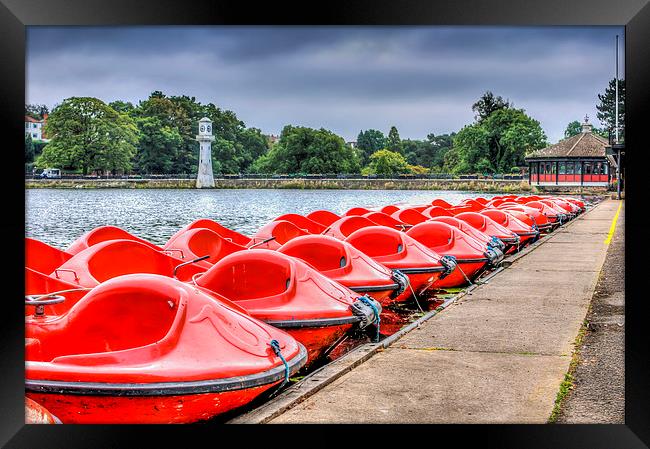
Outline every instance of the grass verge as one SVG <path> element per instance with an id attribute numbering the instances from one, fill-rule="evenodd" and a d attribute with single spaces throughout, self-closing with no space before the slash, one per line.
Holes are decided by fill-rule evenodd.
<path id="1" fill-rule="evenodd" d="M 563 402 L 574 387 L 574 383 L 575 379 L 574 375 L 578 365 L 580 362 L 580 353 L 582 346 L 588 327 L 588 320 L 584 319 L 574 343 L 574 347 L 569 368 L 561 384 L 556 398 L 554 407 L 550 416 L 547 422 L 551 424 L 556 422 L 561 412 Z M 587 313 L 588 317 L 591 310 L 591 305 L 590 303 Z"/>

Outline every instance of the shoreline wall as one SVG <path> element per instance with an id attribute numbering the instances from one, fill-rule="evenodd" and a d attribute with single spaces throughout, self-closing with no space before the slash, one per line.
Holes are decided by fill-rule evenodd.
<path id="1" fill-rule="evenodd" d="M 506 193 L 525 192 L 529 193 L 540 192 L 550 192 L 559 186 L 546 186 L 542 188 L 530 186 L 526 180 L 504 180 L 482 179 L 476 180 L 454 179 L 296 179 L 267 179 L 215 179 L 215 189 L 327 189 L 374 190 L 448 190 L 494 192 Z M 106 188 L 133 189 L 143 188 L 152 189 L 195 189 L 195 180 L 185 179 L 103 179 L 82 180 L 49 179 L 27 179 L 24 186 L 28 189 L 39 188 L 101 189 Z M 607 189 L 603 188 L 558 187 L 564 193 L 593 194 L 601 194 Z"/>

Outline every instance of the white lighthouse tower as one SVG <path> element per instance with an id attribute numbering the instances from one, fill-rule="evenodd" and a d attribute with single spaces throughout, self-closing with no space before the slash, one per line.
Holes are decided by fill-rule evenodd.
<path id="1" fill-rule="evenodd" d="M 198 171 L 196 183 L 196 188 L 214 188 L 215 186 L 212 168 L 212 164 L 211 143 L 216 139 L 212 134 L 212 121 L 206 117 L 199 120 L 199 133 L 196 138 L 200 145 L 200 149 Z"/>

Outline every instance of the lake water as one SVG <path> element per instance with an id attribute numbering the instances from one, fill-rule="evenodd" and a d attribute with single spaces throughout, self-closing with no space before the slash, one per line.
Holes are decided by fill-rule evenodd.
<path id="1" fill-rule="evenodd" d="M 496 195 L 478 192 L 406 190 L 296 190 L 252 189 L 230 190 L 156 189 L 27 189 L 26 194 L 26 235 L 63 249 L 85 232 L 102 225 L 111 225 L 119 227 L 156 244 L 163 244 L 181 227 L 199 218 L 209 218 L 241 233 L 251 235 L 264 224 L 280 215 L 287 213 L 305 214 L 318 209 L 326 209 L 340 214 L 355 206 L 362 206 L 370 209 L 383 207 L 388 204 L 426 204 L 439 197 L 455 205 L 465 198 L 483 197 L 490 198 Z"/>

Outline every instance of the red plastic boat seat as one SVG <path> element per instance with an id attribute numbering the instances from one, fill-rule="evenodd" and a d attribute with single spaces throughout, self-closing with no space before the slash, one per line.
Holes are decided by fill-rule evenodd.
<path id="1" fill-rule="evenodd" d="M 296 238 L 279 248 L 278 252 L 297 258 L 305 262 L 323 274 L 350 289 L 360 293 L 367 293 L 383 305 L 389 302 L 391 294 L 400 287 L 393 278 L 393 271 L 378 263 L 348 243 L 332 237 L 321 235 L 311 235 Z"/>
<path id="2" fill-rule="evenodd" d="M 323 232 L 327 227 L 319 223 L 308 218 L 298 214 L 291 213 L 289 214 L 285 214 L 278 217 L 273 221 L 278 221 L 283 220 L 288 221 L 294 224 L 298 227 L 310 233 L 314 234 L 318 234 Z"/>
<path id="3" fill-rule="evenodd" d="M 535 200 L 536 201 L 531 201 L 525 204 L 528 207 L 535 208 L 545 215 L 551 222 L 556 223 L 559 221 L 559 217 L 564 214 L 559 212 L 555 209 L 542 202 Z"/>
<path id="4" fill-rule="evenodd" d="M 436 206 L 438 206 L 446 209 L 447 208 L 452 207 L 452 205 L 446 201 L 441 199 L 434 199 L 431 203 L 431 205 Z"/>
<path id="5" fill-rule="evenodd" d="M 248 250 L 245 246 L 239 245 L 223 237 L 217 233 L 209 229 L 203 228 L 189 229 L 176 237 L 172 242 L 165 245 L 164 249 L 169 255 L 186 260 L 192 260 L 207 255 L 211 256 L 207 259 L 196 262 L 196 265 L 206 269 L 211 267 L 215 263 L 227 255 L 237 251 Z"/>
<path id="6" fill-rule="evenodd" d="M 409 208 L 405 209 L 401 209 L 390 215 L 397 220 L 411 225 L 415 225 L 425 221 L 429 218 L 417 210 L 413 208 Z"/>
<path id="7" fill-rule="evenodd" d="M 372 221 L 378 225 L 385 226 L 396 229 L 402 230 L 408 228 L 412 226 L 395 219 L 392 216 L 382 212 L 370 212 L 362 216 Z"/>
<path id="8" fill-rule="evenodd" d="M 275 250 L 290 240 L 296 237 L 310 234 L 305 230 L 300 228 L 291 222 L 283 220 L 269 222 L 258 230 L 256 234 L 252 237 L 251 241 L 247 246 L 250 248 Z"/>
<path id="9" fill-rule="evenodd" d="M 366 208 L 362 207 L 354 207 L 350 209 L 343 215 L 348 216 L 359 216 L 364 215 L 372 211 Z"/>
<path id="10" fill-rule="evenodd" d="M 438 221 L 429 221 L 415 226 L 405 233 L 438 254 L 443 255 L 451 255 L 459 259 L 485 259 L 485 245 L 457 228 L 446 223 Z"/>
<path id="11" fill-rule="evenodd" d="M 49 277 L 55 277 L 71 283 L 86 287 L 93 287 L 105 281 L 125 274 L 142 273 L 157 274 L 173 278 L 176 267 L 187 261 L 170 256 L 141 243 L 130 240 L 112 240 L 94 245 L 77 254 L 56 270 Z M 179 268 L 175 276 L 181 280 L 190 280 L 193 275 L 205 270 L 195 264 L 190 264 Z"/>
<path id="12" fill-rule="evenodd" d="M 458 215 L 455 217 L 466 222 L 480 231 L 492 237 L 496 237 L 508 244 L 517 244 L 518 239 L 513 232 L 497 223 L 486 215 L 476 212 L 465 212 Z"/>
<path id="13" fill-rule="evenodd" d="M 376 223 L 363 216 L 345 216 L 330 225 L 327 230 L 322 233 L 324 235 L 328 235 L 342 240 L 358 229 L 370 226 L 376 226 Z"/>
<path id="14" fill-rule="evenodd" d="M 136 236 L 120 228 L 113 226 L 100 226 L 86 233 L 73 242 L 66 250 L 67 253 L 74 255 L 96 244 L 112 240 L 132 240 L 146 245 L 155 250 L 161 250 L 161 247 Z"/>
<path id="15" fill-rule="evenodd" d="M 392 214 L 401 209 L 397 206 L 393 205 L 388 205 L 383 207 L 378 211 L 385 213 L 389 215 L 393 215 Z"/>
<path id="16" fill-rule="evenodd" d="M 165 246 L 170 246 L 175 238 L 182 234 L 186 231 L 191 229 L 204 228 L 209 229 L 217 233 L 224 238 L 242 246 L 250 244 L 251 238 L 230 229 L 210 219 L 198 219 L 182 228 L 168 240 Z"/>
<path id="17" fill-rule="evenodd" d="M 25 240 L 25 266 L 42 273 L 49 273 L 72 257 L 72 254 L 49 245 L 38 240 L 26 237 Z"/>
<path id="18" fill-rule="evenodd" d="M 454 214 L 453 214 L 446 209 L 440 206 L 431 206 L 426 209 L 422 211 L 422 214 L 429 218 L 432 218 L 436 217 L 443 216 L 453 217 Z"/>
<path id="19" fill-rule="evenodd" d="M 455 217 L 442 216 L 438 216 L 431 219 L 432 222 L 440 222 L 448 224 L 457 228 L 469 235 L 475 239 L 487 245 L 491 241 L 491 237 L 475 228 L 466 222 Z"/>
<path id="20" fill-rule="evenodd" d="M 410 285 L 416 294 L 420 294 L 429 288 L 447 269 L 440 261 L 440 256 L 403 232 L 383 226 L 373 226 L 360 229 L 348 236 L 345 241 L 383 265 L 391 269 L 398 269 L 409 278 Z M 400 294 L 394 301 L 403 301 L 411 297 L 408 288 L 404 293 Z"/>
<path id="21" fill-rule="evenodd" d="M 309 213 L 306 217 L 324 226 L 328 226 L 336 221 L 342 217 L 330 211 L 324 210 L 319 210 Z"/>

